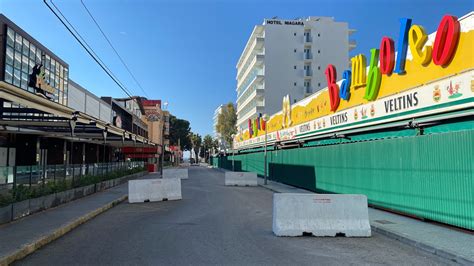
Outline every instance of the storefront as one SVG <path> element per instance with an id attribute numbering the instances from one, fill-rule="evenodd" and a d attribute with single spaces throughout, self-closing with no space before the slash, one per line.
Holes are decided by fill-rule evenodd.
<path id="1" fill-rule="evenodd" d="M 156 147 L 156 144 L 148 140 L 146 124 L 142 123 L 135 127 L 133 118 L 123 120 L 130 125 L 129 129 L 122 128 L 121 120 L 112 110 L 111 106 L 76 83 L 69 80 L 69 65 L 4 16 L 0 14 L 0 192 L 21 184 L 32 186 L 60 179 L 73 179 L 87 175 L 108 173 L 114 169 L 123 169 L 126 158 L 120 149 L 125 146 L 148 148 Z"/>

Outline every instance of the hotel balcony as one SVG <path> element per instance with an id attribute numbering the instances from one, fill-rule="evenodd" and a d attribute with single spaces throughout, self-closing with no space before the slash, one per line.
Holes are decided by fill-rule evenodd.
<path id="1" fill-rule="evenodd" d="M 311 46 L 312 42 L 312 38 L 311 35 L 308 35 L 304 36 L 304 45 L 307 46 Z"/>
<path id="2" fill-rule="evenodd" d="M 349 40 L 349 51 L 351 51 L 356 48 L 356 41 L 354 40 Z"/>
<path id="3" fill-rule="evenodd" d="M 312 75 L 312 71 L 311 69 L 308 69 L 304 70 L 304 78 L 307 79 L 311 79 Z"/>
<path id="4" fill-rule="evenodd" d="M 312 53 L 304 53 L 304 60 L 307 61 L 311 61 L 313 57 L 312 58 Z"/>
<path id="5" fill-rule="evenodd" d="M 253 100 L 255 99 L 261 99 L 264 95 L 264 90 L 262 85 L 259 85 L 249 94 L 244 97 L 239 98 L 237 101 L 237 110 L 241 110 L 242 109 Z M 259 106 L 258 100 L 256 105 Z"/>
<path id="6" fill-rule="evenodd" d="M 254 69 L 256 67 L 260 67 L 263 65 L 264 59 L 264 54 L 256 54 L 254 57 L 254 58 L 244 73 L 240 73 L 243 74 L 237 77 L 238 81 L 237 88 L 238 88 L 244 83 L 246 79 L 249 75 Z"/>
<path id="7" fill-rule="evenodd" d="M 238 126 L 243 125 L 243 128 L 247 128 L 248 119 L 252 117 L 256 117 L 256 114 L 263 113 L 264 113 L 264 106 L 257 106 L 252 108 L 246 112 L 242 114 L 237 113 L 238 118 L 236 123 Z"/>

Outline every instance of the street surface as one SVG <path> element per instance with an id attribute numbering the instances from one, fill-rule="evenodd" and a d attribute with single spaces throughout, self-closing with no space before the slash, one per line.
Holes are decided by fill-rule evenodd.
<path id="1" fill-rule="evenodd" d="M 306 237 L 283 238 L 274 236 L 272 232 L 272 192 L 262 187 L 224 187 L 224 173 L 217 170 L 194 166 L 189 169 L 189 180 L 182 180 L 183 200 L 151 203 L 135 204 L 123 203 L 90 221 L 17 263 L 19 265 L 152 265 L 185 265 L 192 264 L 207 265 L 211 264 L 256 265 L 311 265 L 372 264 L 409 265 L 445 265 L 451 262 L 376 233 L 370 238 L 328 238 Z"/>

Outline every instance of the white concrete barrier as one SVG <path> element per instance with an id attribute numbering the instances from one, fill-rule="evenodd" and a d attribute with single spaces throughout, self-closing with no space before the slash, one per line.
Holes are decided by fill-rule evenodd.
<path id="1" fill-rule="evenodd" d="M 167 200 L 177 200 L 182 199 L 181 186 L 181 179 L 177 178 L 169 178 L 165 179 L 153 179 L 131 180 L 128 183 L 129 187 L 128 198 L 129 203 L 138 203 L 150 201 L 151 202 Z"/>
<path id="2" fill-rule="evenodd" d="M 273 196 L 273 231 L 276 236 L 299 236 L 310 233 L 315 236 L 335 236 L 358 237 L 371 237 L 371 229 L 368 216 L 368 205 L 366 195 L 332 194 L 315 194 L 293 193 L 275 193 Z"/>
<path id="3" fill-rule="evenodd" d="M 229 172 L 225 172 L 225 185 L 228 186 L 257 186 L 257 174 L 252 172 L 235 172 L 227 171 Z"/>
<path id="4" fill-rule="evenodd" d="M 188 179 L 188 169 L 186 168 L 171 168 L 169 169 L 163 169 L 163 178 L 173 178 Z"/>

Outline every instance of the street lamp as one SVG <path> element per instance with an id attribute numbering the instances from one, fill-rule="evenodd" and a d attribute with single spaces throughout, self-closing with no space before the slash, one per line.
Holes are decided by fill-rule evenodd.
<path id="1" fill-rule="evenodd" d="M 235 155 L 235 150 L 233 146 L 233 142 L 235 137 L 235 134 L 233 134 L 231 135 L 232 139 L 232 147 L 231 145 L 232 151 L 232 171 L 235 171 L 234 163 L 235 157 L 234 159 Z"/>
<path id="2" fill-rule="evenodd" d="M 163 111 L 167 109 L 168 103 L 169 102 L 165 102 L 163 103 L 162 116 L 162 124 L 161 145 L 162 150 L 161 155 L 161 167 L 160 172 L 162 178 L 163 176 L 164 158 L 165 147 L 164 146 L 164 140 L 165 126 L 166 120 Z"/>
<path id="3" fill-rule="evenodd" d="M 267 124 L 266 124 L 269 119 L 269 116 L 266 114 L 264 114 L 262 118 L 265 123 L 265 136 L 264 153 L 264 184 L 267 185 Z"/>

